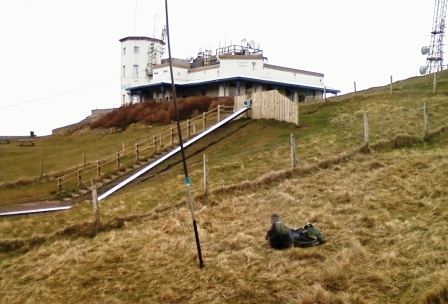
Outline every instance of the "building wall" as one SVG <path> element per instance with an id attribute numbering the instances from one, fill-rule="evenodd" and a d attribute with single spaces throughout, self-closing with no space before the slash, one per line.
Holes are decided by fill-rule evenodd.
<path id="1" fill-rule="evenodd" d="M 237 76 L 241 76 L 259 78 L 264 80 L 268 80 L 295 84 L 299 83 L 315 87 L 319 87 L 323 88 L 323 74 L 317 73 L 303 72 L 299 70 L 283 68 L 264 64 L 262 57 L 252 58 L 247 58 L 247 56 L 233 56 L 238 58 L 222 58 L 219 65 L 189 69 L 185 67 L 177 67 L 173 65 L 173 74 L 176 83 L 182 83 L 202 81 Z M 164 81 L 169 83 L 171 80 L 169 70 L 169 65 L 165 65 L 154 69 L 154 75 L 151 81 L 156 83 Z"/>
<path id="2" fill-rule="evenodd" d="M 286 82 L 294 82 L 292 83 L 298 82 L 304 84 L 308 84 L 311 86 L 323 87 L 324 81 L 324 75 L 320 73 L 317 73 L 288 68 L 281 67 L 268 64 L 265 64 L 264 74 L 263 76 L 267 79 L 279 80 Z"/>
<path id="3" fill-rule="evenodd" d="M 153 66 L 161 63 L 164 50 L 164 44 L 161 40 L 145 37 L 127 37 L 120 40 L 121 44 L 121 64 L 120 68 L 121 78 L 121 104 L 133 103 L 132 97 L 126 90 L 127 88 L 143 84 L 148 83 L 150 79 L 149 74 Z M 134 102 L 140 100 L 134 98 Z"/>
<path id="4" fill-rule="evenodd" d="M 222 56 L 220 62 L 220 71 L 219 73 L 221 77 L 231 77 L 237 75 L 242 75 L 256 77 L 261 77 L 263 74 L 263 56 L 241 56 L 235 55 L 231 56 L 227 55 L 228 56 Z"/>
<path id="5" fill-rule="evenodd" d="M 156 82 L 154 83 L 161 82 L 171 82 L 170 68 L 169 64 L 165 64 L 154 68 L 153 72 L 153 76 L 151 80 L 151 82 Z M 188 81 L 189 79 L 188 71 L 188 67 L 182 67 L 173 65 L 173 73 L 174 79 L 178 82 L 184 83 Z"/>
<path id="6" fill-rule="evenodd" d="M 185 87 L 179 86 L 178 96 L 182 97 L 206 95 L 213 96 L 233 96 L 241 94 L 250 95 L 254 93 L 273 90 L 277 91 L 291 100 L 301 102 L 323 98 L 324 74 L 267 64 L 262 54 L 256 53 L 251 53 L 244 55 L 225 53 L 217 57 L 197 58 L 192 66 L 188 60 L 172 58 L 174 82 L 179 85 L 186 84 L 192 85 Z M 161 40 L 145 37 L 128 37 L 121 40 L 122 48 L 122 71 L 121 91 L 123 104 L 143 101 L 148 99 L 167 100 L 172 99 L 170 65 L 168 59 L 162 59 L 164 44 Z M 125 89 L 151 83 L 155 85 L 141 90 L 136 89 L 132 95 Z M 223 83 L 223 79 L 236 77 L 249 78 L 248 80 L 234 81 L 230 80 Z M 139 46 L 139 53 L 134 52 L 134 46 Z M 134 65 L 138 65 L 138 75 L 134 71 Z M 272 84 L 263 83 L 263 81 L 272 82 Z M 127 49 L 123 53 L 123 48 Z M 152 73 L 147 73 L 147 69 Z M 254 77 L 254 81 L 249 80 Z M 256 79 L 261 79 L 258 83 Z"/>

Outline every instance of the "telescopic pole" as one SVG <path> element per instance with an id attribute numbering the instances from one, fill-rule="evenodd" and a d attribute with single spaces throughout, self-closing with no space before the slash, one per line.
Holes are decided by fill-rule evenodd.
<path id="1" fill-rule="evenodd" d="M 176 114 L 177 127 L 179 139 L 180 148 L 182 159 L 185 177 L 185 182 L 187 190 L 190 207 L 194 230 L 197 249 L 198 253 L 199 263 L 199 267 L 203 268 L 204 266 L 202 258 L 201 249 L 198 233 L 197 225 L 195 217 L 189 177 L 187 167 L 182 137 L 179 116 L 177 105 L 176 91 L 175 88 L 173 73 L 171 54 L 170 41 L 169 21 L 168 14 L 168 5 L 167 0 L 165 0 L 166 22 L 166 34 L 168 45 L 168 49 L 170 70 L 172 90 L 173 96 L 174 106 Z"/>

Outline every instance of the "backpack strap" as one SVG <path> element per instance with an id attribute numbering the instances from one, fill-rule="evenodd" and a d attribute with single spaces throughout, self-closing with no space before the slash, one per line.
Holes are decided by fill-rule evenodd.
<path id="1" fill-rule="evenodd" d="M 323 234 L 318 230 L 310 223 L 309 223 L 304 226 L 304 230 L 307 234 L 307 235 L 316 239 L 317 240 L 319 244 L 323 244 L 325 241 Z"/>

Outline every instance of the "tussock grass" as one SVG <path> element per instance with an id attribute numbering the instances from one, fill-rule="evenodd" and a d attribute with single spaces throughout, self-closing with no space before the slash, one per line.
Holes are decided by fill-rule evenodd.
<path id="1" fill-rule="evenodd" d="M 448 213 L 446 205 L 446 190 L 427 192 L 436 182 L 443 185 L 447 183 L 446 167 L 446 150 L 399 149 L 385 152 L 356 153 L 345 162 L 333 161 L 327 166 L 301 174 L 271 173 L 250 186 L 232 187 L 214 191 L 208 196 L 195 197 L 195 201 L 205 268 L 199 269 L 188 207 L 185 202 L 157 206 L 145 214 L 134 214 L 122 219 L 122 224 L 94 236 L 73 233 L 78 227 L 70 227 L 57 233 L 60 237 L 41 244 L 25 253 L 17 252 L 2 263 L 3 277 L 21 273 L 14 281 L 31 289 L 27 295 L 43 301 L 68 302 L 62 294 L 71 294 L 69 302 L 186 303 L 252 303 L 256 302 L 339 303 L 435 303 L 446 298 L 446 235 Z M 325 233 L 327 241 L 324 245 L 305 249 L 295 248 L 285 251 L 276 251 L 269 248 L 264 240 L 271 212 L 278 212 L 284 221 L 292 226 L 299 226 L 309 221 Z M 4 299 L 14 303 L 15 293 L 8 291 Z M 20 264 L 30 265 L 28 270 Z M 26 293 L 19 298 L 27 299 Z"/>
<path id="2" fill-rule="evenodd" d="M 201 145 L 187 151 L 194 196 L 194 204 L 205 267 L 199 270 L 191 217 L 182 182 L 183 174 L 178 158 L 158 170 L 157 174 L 101 202 L 101 226 L 94 232 L 91 202 L 86 201 L 75 206 L 69 212 L 0 219 L 0 270 L 0 301 L 7 303 L 330 303 L 446 303 L 448 299 L 447 237 L 448 225 L 448 180 L 447 135 L 442 114 L 448 104 L 441 98 L 438 119 L 426 136 L 415 126 L 401 130 L 399 118 L 382 120 L 381 112 L 374 109 L 387 94 L 377 87 L 371 94 L 364 92 L 340 101 L 310 104 L 300 128 L 270 121 L 253 122 L 242 120 L 218 131 L 213 138 L 201 141 Z M 270 214 L 276 212 L 288 226 L 299 227 L 311 221 L 325 235 L 326 243 L 320 246 L 279 251 L 270 249 L 265 239 Z M 371 111 L 370 122 L 377 120 L 379 137 L 366 146 L 362 142 L 362 120 L 339 117 L 353 111 Z M 211 191 L 205 196 L 200 190 L 202 153 L 208 153 L 211 164 Z M 293 171 L 289 167 L 287 138 L 292 133 L 296 135 L 298 166 Z M 409 101 L 406 82 L 399 84 L 395 102 L 397 108 Z M 411 79 L 410 91 L 433 101 L 431 97 L 414 90 L 417 80 Z M 265 142 L 275 138 L 270 145 Z"/>

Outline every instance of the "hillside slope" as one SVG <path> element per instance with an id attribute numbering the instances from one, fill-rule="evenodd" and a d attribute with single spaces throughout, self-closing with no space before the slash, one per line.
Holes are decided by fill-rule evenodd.
<path id="1" fill-rule="evenodd" d="M 185 198 L 182 168 L 177 158 L 150 174 L 147 180 L 124 189 L 101 203 L 101 224 L 94 234 L 91 201 L 85 201 L 68 212 L 0 219 L 0 301 L 8 303 L 38 302 L 71 303 L 446 303 L 448 299 L 447 233 L 448 229 L 448 175 L 447 88 L 443 80 L 436 96 L 427 92 L 431 82 L 427 76 L 396 83 L 396 92 L 390 94 L 387 87 L 335 98 L 326 103 L 307 104 L 301 107 L 300 128 L 274 121 L 239 120 L 187 151 L 200 239 L 205 267 L 199 268 L 189 208 Z M 275 251 L 264 240 L 271 213 L 278 213 L 286 224 L 295 227 L 311 222 L 324 233 L 327 242 L 321 246 Z M 209 157 L 210 193 L 204 196 L 201 186 L 203 153 Z M 290 170 L 290 134 L 295 138 L 297 168 Z M 422 103 L 428 104 L 429 127 L 425 133 L 423 128 Z M 369 120 L 369 146 L 364 145 L 364 113 Z"/>

